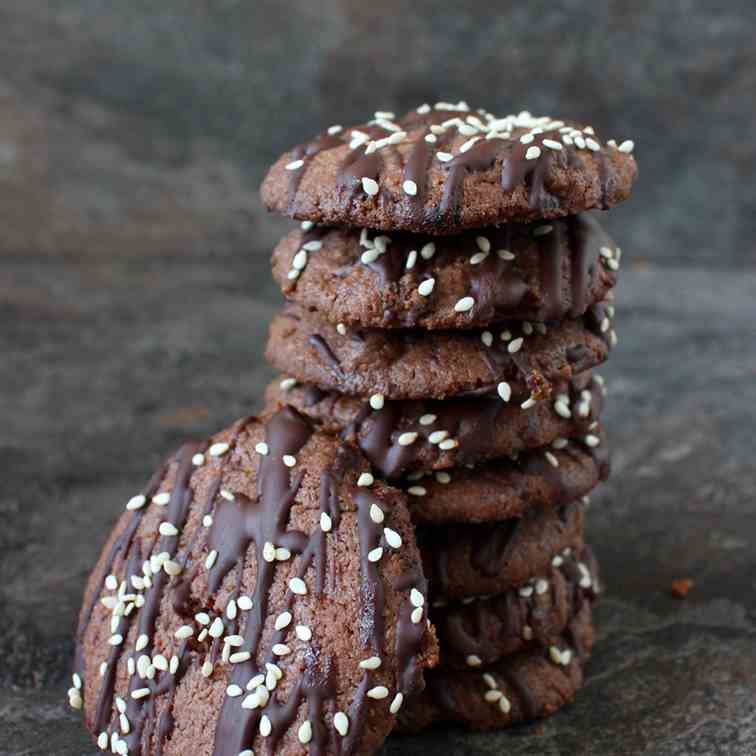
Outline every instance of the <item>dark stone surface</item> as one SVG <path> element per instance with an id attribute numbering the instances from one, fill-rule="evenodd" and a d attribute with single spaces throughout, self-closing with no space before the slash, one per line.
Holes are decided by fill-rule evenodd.
<path id="1" fill-rule="evenodd" d="M 627 252 L 618 298 L 620 344 L 604 372 L 611 389 L 607 423 L 615 448 L 614 477 L 594 499 L 589 526 L 609 588 L 598 613 L 599 641 L 586 688 L 573 706 L 544 723 L 503 734 L 472 736 L 449 730 L 389 743 L 387 754 L 629 754 L 753 756 L 756 751 L 756 497 L 756 274 L 753 97 L 756 82 L 755 5 L 733 1 L 725 11 L 700 3 L 522 3 L 507 11 L 487 3 L 203 2 L 105 3 L 88 0 L 20 0 L 0 6 L 0 629 L 0 755 L 91 756 L 95 751 L 65 702 L 73 627 L 84 580 L 118 511 L 163 455 L 188 436 L 206 434 L 254 408 L 269 371 L 260 359 L 266 324 L 278 302 L 268 271 L 268 251 L 287 224 L 262 214 L 255 190 L 265 164 L 291 142 L 334 120 L 349 121 L 377 105 L 400 108 L 424 99 L 463 96 L 492 108 L 514 106 L 585 114 L 614 134 L 636 137 L 642 179 L 634 200 L 613 214 L 611 226 Z M 670 582 L 692 576 L 696 585 L 684 602 L 668 596 Z"/>

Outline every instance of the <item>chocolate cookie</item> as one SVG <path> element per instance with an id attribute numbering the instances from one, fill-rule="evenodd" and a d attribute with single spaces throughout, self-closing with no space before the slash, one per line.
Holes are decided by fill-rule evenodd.
<path id="1" fill-rule="evenodd" d="M 330 392 L 323 392 L 310 385 L 299 386 L 291 378 L 272 383 L 265 394 L 269 407 L 289 403 L 328 431 L 354 438 L 375 468 L 385 477 L 393 479 L 408 471 L 440 470 L 496 458 L 513 456 L 521 451 L 556 444 L 561 446 L 565 437 L 579 439 L 581 444 L 601 456 L 601 438 L 596 433 L 603 397 L 603 380 L 586 372 L 576 376 L 564 387 L 559 387 L 550 401 L 528 402 L 524 408 L 516 401 L 503 401 L 501 395 L 430 401 L 415 400 L 391 401 L 376 396 L 367 401 Z"/>
<path id="2" fill-rule="evenodd" d="M 470 729 L 481 730 L 502 728 L 548 716 L 572 700 L 583 682 L 584 668 L 593 645 L 593 632 L 590 603 L 586 602 L 560 639 L 547 648 L 537 648 L 506 657 L 489 667 L 465 671 L 437 668 L 426 673 L 426 689 L 411 699 L 402 711 L 398 730 L 404 732 L 415 732 L 437 722 L 455 722 Z"/>
<path id="3" fill-rule="evenodd" d="M 142 493 L 130 499 L 89 581 L 80 618 L 75 679 L 81 682 L 86 723 L 102 748 L 129 755 L 207 753 L 227 755 L 371 753 L 389 733 L 404 696 L 421 687 L 421 670 L 436 660 L 436 643 L 426 617 L 425 582 L 403 494 L 373 480 L 359 451 L 319 432 L 293 409 L 285 408 L 265 421 L 248 417 L 204 444 L 187 444 L 159 471 Z"/>
<path id="4" fill-rule="evenodd" d="M 265 358 L 282 372 L 304 383 L 311 383 L 324 390 L 366 397 L 379 395 L 387 399 L 441 399 L 466 393 L 498 391 L 504 402 L 547 398 L 554 384 L 602 363 L 608 355 L 611 320 L 602 305 L 594 305 L 585 317 L 548 326 L 514 321 L 489 330 L 451 331 L 402 331 L 348 329 L 333 325 L 314 313 L 307 313 L 291 304 L 272 320 Z"/>
<path id="5" fill-rule="evenodd" d="M 546 573 L 554 557 L 564 553 L 565 548 L 573 552 L 582 549 L 584 516 L 582 503 L 575 502 L 553 508 L 545 507 L 527 509 L 522 516 L 495 523 L 446 525 L 438 526 L 425 525 L 417 528 L 417 537 L 433 602 L 463 600 L 473 597 L 496 595 L 540 577 Z"/>
<path id="6" fill-rule="evenodd" d="M 373 232 L 319 227 L 292 232 L 279 243 L 272 256 L 273 274 L 286 297 L 307 309 L 314 310 L 334 324 L 380 328 L 456 329 L 483 326 L 508 318 L 541 322 L 581 316 L 592 305 L 602 301 L 616 282 L 620 252 L 592 215 L 583 214 L 563 219 L 529 225 L 510 224 L 466 233 L 460 236 L 434 238 L 399 232 L 388 235 Z M 470 299 L 474 305 L 468 309 L 462 307 Z"/>
<path id="7" fill-rule="evenodd" d="M 424 105 L 398 118 L 392 113 L 378 111 L 368 123 L 346 129 L 336 125 L 283 155 L 270 170 L 262 186 L 262 199 L 267 208 L 301 220 L 330 225 L 361 226 L 385 230 L 401 229 L 417 233 L 448 234 L 467 228 L 480 228 L 514 220 L 561 217 L 596 208 L 608 209 L 628 197 L 637 172 L 632 141 L 602 143 L 592 128 L 525 112 L 500 118 L 481 110 L 471 110 L 467 105 L 438 103 L 433 107 Z"/>
<path id="8" fill-rule="evenodd" d="M 556 643 L 571 621 L 576 618 L 586 602 L 593 602 L 600 591 L 597 563 L 590 549 L 586 547 L 579 553 L 571 553 L 565 557 L 559 555 L 554 558 L 548 572 L 521 587 L 493 597 L 438 607 L 431 607 L 431 620 L 438 636 L 441 652 L 440 667 L 456 669 L 477 668 L 495 663 L 502 658 L 538 646 L 546 648 Z"/>
<path id="9" fill-rule="evenodd" d="M 499 459 L 474 467 L 464 467 L 421 474 L 410 474 L 401 485 L 409 495 L 410 509 L 413 521 L 417 523 L 477 523 L 494 522 L 521 516 L 528 508 L 559 505 L 582 498 L 608 477 L 610 464 L 608 444 L 604 433 L 599 428 L 590 434 L 597 446 L 587 446 L 584 440 L 557 438 L 551 447 L 530 450 L 521 454 L 515 459 Z"/>

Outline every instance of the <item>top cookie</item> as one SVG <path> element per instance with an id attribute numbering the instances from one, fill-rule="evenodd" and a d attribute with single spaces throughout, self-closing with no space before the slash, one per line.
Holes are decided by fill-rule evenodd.
<path id="1" fill-rule="evenodd" d="M 88 724 L 102 749 L 125 755 L 213 753 L 218 756 L 373 753 L 388 734 L 404 698 L 422 685 L 421 672 L 437 655 L 433 631 L 428 628 L 424 578 L 404 495 L 373 479 L 359 451 L 315 430 L 306 419 L 287 406 L 265 420 L 246 418 L 204 444 L 187 444 L 127 506 L 89 582 L 81 617 L 74 682 Z"/>
<path id="2" fill-rule="evenodd" d="M 349 128 L 334 125 L 311 140 L 284 154 L 270 170 L 262 186 L 262 199 L 268 209 L 314 223 L 444 234 L 511 221 L 557 218 L 596 208 L 607 209 L 627 198 L 637 173 L 632 141 L 602 143 L 592 128 L 526 112 L 499 118 L 481 109 L 472 111 L 464 102 L 424 105 L 397 119 L 393 113 L 377 112 L 368 123 Z"/>

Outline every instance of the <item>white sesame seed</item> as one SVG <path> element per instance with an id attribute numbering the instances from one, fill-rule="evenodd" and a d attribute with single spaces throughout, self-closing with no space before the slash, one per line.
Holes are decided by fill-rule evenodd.
<path id="1" fill-rule="evenodd" d="M 536 581 L 535 586 L 535 590 L 537 595 L 542 595 L 547 592 L 549 588 L 549 584 L 547 580 L 541 578 Z"/>
<path id="2" fill-rule="evenodd" d="M 503 260 L 510 261 L 515 259 L 515 255 L 510 251 L 505 249 L 501 249 L 496 251 L 499 258 Z"/>
<path id="3" fill-rule="evenodd" d="M 404 192 L 408 195 L 413 196 L 417 195 L 418 189 L 416 182 L 409 180 L 404 180 L 402 187 Z"/>
<path id="4" fill-rule="evenodd" d="M 413 609 L 410 616 L 411 620 L 413 624 L 418 624 L 421 622 L 423 614 L 423 607 L 418 607 Z"/>
<path id="5" fill-rule="evenodd" d="M 568 405 L 563 401 L 557 400 L 554 404 L 554 409 L 557 414 L 566 419 L 571 418 L 572 414 L 570 409 Z"/>
<path id="6" fill-rule="evenodd" d="M 361 255 L 360 259 L 362 263 L 367 265 L 372 263 L 380 257 L 382 253 L 382 251 L 374 247 L 366 251 Z"/>
<path id="7" fill-rule="evenodd" d="M 500 690 L 488 690 L 484 695 L 484 701 L 491 703 L 497 703 L 503 695 Z"/>
<path id="8" fill-rule="evenodd" d="M 477 136 L 473 137 L 465 142 L 460 146 L 460 153 L 464 153 L 471 149 L 481 138 Z"/>
<path id="9" fill-rule="evenodd" d="M 172 523 L 166 522 L 162 522 L 159 527 L 160 534 L 166 536 L 170 537 L 178 535 L 178 530 Z"/>
<path id="10" fill-rule="evenodd" d="M 482 263 L 488 256 L 489 252 L 477 252 L 470 257 L 470 265 L 476 265 Z"/>
<path id="11" fill-rule="evenodd" d="M 585 143 L 588 149 L 595 152 L 600 151 L 600 147 L 599 143 L 595 140 L 591 138 L 586 138 Z"/>
<path id="12" fill-rule="evenodd" d="M 439 449 L 444 450 L 444 451 L 453 449 L 459 447 L 459 442 L 455 439 L 447 439 L 439 442 Z"/>
<path id="13" fill-rule="evenodd" d="M 380 507 L 373 503 L 370 507 L 370 516 L 372 521 L 377 524 L 381 524 L 384 520 L 384 514 Z"/>
<path id="14" fill-rule="evenodd" d="M 430 278 L 422 281 L 419 285 L 417 290 L 419 295 L 425 297 L 430 296 L 434 288 L 435 284 L 435 278 Z"/>
<path id="15" fill-rule="evenodd" d="M 482 665 L 482 659 L 478 656 L 474 654 L 466 656 L 466 664 L 471 667 L 476 667 Z"/>
<path id="16" fill-rule="evenodd" d="M 600 443 L 600 439 L 597 435 L 589 434 L 584 437 L 584 441 L 586 445 L 592 448 L 597 447 Z"/>
<path id="17" fill-rule="evenodd" d="M 301 249 L 295 255 L 292 260 L 291 264 L 294 269 L 299 271 L 304 270 L 307 264 L 308 258 L 307 250 Z"/>
<path id="18" fill-rule="evenodd" d="M 417 496 L 421 497 L 427 495 L 427 489 L 422 486 L 412 486 L 407 489 L 407 493 L 413 496 Z"/>
<path id="19" fill-rule="evenodd" d="M 474 297 L 467 296 L 462 298 L 455 304 L 454 309 L 457 312 L 466 312 L 470 310 L 474 307 L 475 303 Z"/>
<path id="20" fill-rule="evenodd" d="M 376 547 L 369 552 L 367 556 L 368 556 L 368 561 L 372 563 L 379 562 L 383 555 L 383 547 Z"/>
<path id="21" fill-rule="evenodd" d="M 395 531 L 389 528 L 384 528 L 384 534 L 387 544 L 392 548 L 397 549 L 402 546 L 402 539 L 400 535 Z"/>
<path id="22" fill-rule="evenodd" d="M 225 644 L 231 647 L 239 647 L 243 645 L 244 641 L 243 637 L 237 634 L 235 635 L 230 635 L 225 638 L 224 641 Z"/>
<path id="23" fill-rule="evenodd" d="M 371 408 L 375 410 L 379 410 L 383 408 L 385 400 L 384 394 L 374 394 L 370 397 L 369 401 Z"/>
<path id="24" fill-rule="evenodd" d="M 117 590 L 118 586 L 118 582 L 116 576 L 112 575 L 108 575 L 105 581 L 105 587 L 109 590 L 113 591 Z"/>
<path id="25" fill-rule="evenodd" d="M 216 617 L 213 621 L 209 629 L 209 633 L 211 637 L 215 638 L 219 638 L 223 633 L 225 629 L 222 619 L 220 617 Z"/>
<path id="26" fill-rule="evenodd" d="M 302 625 L 297 625 L 295 628 L 295 633 L 298 638 L 303 641 L 306 642 L 310 641 L 312 637 L 312 632 L 308 626 Z"/>
<path id="27" fill-rule="evenodd" d="M 536 405 L 536 399 L 531 395 L 530 397 L 520 404 L 521 410 L 526 410 L 531 408 Z"/>
<path id="28" fill-rule="evenodd" d="M 278 643 L 273 645 L 272 649 L 272 653 L 277 656 L 285 656 L 291 654 L 291 649 L 286 644 Z"/>
<path id="29" fill-rule="evenodd" d="M 498 703 L 500 708 L 503 713 L 508 714 L 511 709 L 511 703 L 503 694 Z"/>
<path id="30" fill-rule="evenodd" d="M 188 625 L 183 625 L 175 631 L 175 635 L 176 639 L 180 640 L 184 640 L 189 638 L 193 636 L 194 632 L 193 628 Z"/>
<path id="31" fill-rule="evenodd" d="M 405 270 L 411 270 L 415 266 L 417 259 L 417 250 L 411 250 L 408 254 L 407 259 L 405 265 Z"/>
<path id="32" fill-rule="evenodd" d="M 298 729 L 298 738 L 301 743 L 306 745 L 311 741 L 312 737 L 312 728 L 311 723 L 306 719 Z"/>
<path id="33" fill-rule="evenodd" d="M 210 455 L 215 457 L 220 456 L 226 453 L 230 448 L 228 443 L 222 442 L 212 444 L 208 451 Z"/>
<path id="34" fill-rule="evenodd" d="M 540 225 L 534 229 L 532 233 L 534 237 L 538 237 L 550 234 L 553 230 L 553 225 Z"/>
<path id="35" fill-rule="evenodd" d="M 296 458 L 292 455 L 283 455 L 282 460 L 285 465 L 290 468 L 296 466 Z"/>
<path id="36" fill-rule="evenodd" d="M 632 153 L 634 149 L 634 142 L 631 140 L 626 140 L 621 143 L 617 149 L 621 152 L 626 153 Z"/>
<path id="37" fill-rule="evenodd" d="M 292 616 L 290 612 L 286 611 L 278 615 L 278 617 L 276 618 L 274 626 L 276 631 L 286 628 L 290 624 L 292 620 Z"/>
<path id="38" fill-rule="evenodd" d="M 532 143 L 534 139 L 534 135 L 531 133 L 527 133 L 523 135 L 522 135 L 519 140 L 521 144 L 528 144 Z"/>
<path id="39" fill-rule="evenodd" d="M 504 402 L 508 402 L 510 400 L 512 392 L 511 387 L 507 382 L 501 381 L 497 386 L 497 392 L 500 397 Z"/>
<path id="40" fill-rule="evenodd" d="M 388 697 L 389 693 L 388 689 L 384 686 L 377 686 L 368 690 L 366 694 L 369 698 L 373 699 L 378 700 L 384 699 Z"/>
<path id="41" fill-rule="evenodd" d="M 563 149 L 563 146 L 561 142 L 550 139 L 543 139 L 541 144 L 545 147 L 549 149 L 558 151 Z"/>
<path id="42" fill-rule="evenodd" d="M 481 335 L 481 340 L 483 344 L 487 347 L 491 347 L 493 340 L 493 334 L 489 331 L 484 331 Z"/>
<path id="43" fill-rule="evenodd" d="M 126 509 L 131 511 L 139 509 L 145 505 L 146 501 L 146 497 L 140 494 L 132 497 L 126 504 Z"/>
<path id="44" fill-rule="evenodd" d="M 108 737 L 108 733 L 103 731 L 99 735 L 97 740 L 97 744 L 100 749 L 104 751 L 107 750 L 109 741 Z"/>
<path id="45" fill-rule="evenodd" d="M 295 280 L 299 277 L 300 273 L 300 271 L 296 269 L 291 269 L 287 274 L 288 281 L 289 280 Z"/>
<path id="46" fill-rule="evenodd" d="M 123 636 L 120 634 L 115 634 L 110 637 L 108 642 L 112 646 L 117 646 L 123 643 Z"/>
<path id="47" fill-rule="evenodd" d="M 436 251 L 436 246 L 434 242 L 427 242 L 420 250 L 420 256 L 426 260 L 430 260 L 434 255 Z"/>
<path id="48" fill-rule="evenodd" d="M 521 349 L 524 340 L 521 336 L 517 338 L 512 340 L 508 345 L 508 351 L 511 355 L 517 352 Z"/>
<path id="49" fill-rule="evenodd" d="M 486 253 L 490 252 L 491 246 L 489 239 L 486 237 L 481 235 L 476 237 L 476 243 L 480 251 Z"/>
<path id="50" fill-rule="evenodd" d="M 307 587 L 305 583 L 302 579 L 298 577 L 293 577 L 289 582 L 289 587 L 291 591 L 295 594 L 300 595 L 307 595 Z"/>
<path id="51" fill-rule="evenodd" d="M 381 665 L 381 660 L 379 656 L 374 656 L 358 662 L 361 669 L 373 670 L 378 669 Z"/>
<path id="52" fill-rule="evenodd" d="M 372 486 L 374 482 L 374 478 L 372 474 L 368 472 L 365 472 L 360 475 L 357 481 L 357 485 L 360 487 L 367 487 Z"/>
<path id="53" fill-rule="evenodd" d="M 165 491 L 153 496 L 152 501 L 155 505 L 162 506 L 167 505 L 170 501 L 171 496 L 170 492 Z"/>
<path id="54" fill-rule="evenodd" d="M 403 694 L 399 691 L 395 696 L 390 705 L 389 710 L 391 714 L 396 714 L 400 709 L 402 705 L 403 701 Z"/>
<path id="55" fill-rule="evenodd" d="M 349 728 L 349 720 L 346 714 L 341 711 L 339 711 L 334 714 L 333 720 L 333 724 L 338 733 L 343 737 L 347 735 Z"/>
<path id="56" fill-rule="evenodd" d="M 440 151 L 436 153 L 436 157 L 439 161 L 444 162 L 448 162 L 452 160 L 454 156 L 449 153 Z"/>
<path id="57" fill-rule="evenodd" d="M 414 443 L 419 435 L 415 432 L 404 432 L 398 437 L 397 442 L 400 446 L 408 446 Z"/>
<path id="58" fill-rule="evenodd" d="M 297 170 L 304 165 L 304 161 L 302 159 L 298 159 L 293 161 L 286 164 L 285 169 L 291 171 Z"/>
<path id="59" fill-rule="evenodd" d="M 533 160 L 539 158 L 541 154 L 541 149 L 536 145 L 530 147 L 526 150 L 525 157 L 526 160 Z"/>
<path id="60" fill-rule="evenodd" d="M 151 692 L 149 688 L 141 688 L 133 691 L 131 694 L 132 699 L 137 700 L 149 696 Z"/>
<path id="61" fill-rule="evenodd" d="M 544 456 L 550 465 L 555 468 L 559 468 L 559 462 L 552 452 L 546 451 Z"/>
<path id="62" fill-rule="evenodd" d="M 347 329 L 344 323 L 337 323 L 336 328 L 337 332 L 342 336 L 347 334 Z"/>
<path id="63" fill-rule="evenodd" d="M 203 517 L 202 523 L 205 528 L 209 528 L 211 527 L 213 523 L 213 516 L 208 514 Z"/>
<path id="64" fill-rule="evenodd" d="M 259 728 L 260 736 L 267 737 L 271 734 L 272 730 L 272 725 L 270 720 L 267 715 L 263 715 L 260 721 Z"/>
<path id="65" fill-rule="evenodd" d="M 330 516 L 326 512 L 322 512 L 320 516 L 320 527 L 323 532 L 330 532 L 332 528 L 332 520 Z"/>
<path id="66" fill-rule="evenodd" d="M 250 749 L 245 749 L 238 754 L 238 756 L 254 756 L 254 752 Z"/>
<path id="67" fill-rule="evenodd" d="M 258 442 L 255 447 L 256 452 L 264 456 L 266 456 L 269 452 L 269 448 L 266 442 Z"/>
<path id="68" fill-rule="evenodd" d="M 378 194 L 379 190 L 379 186 L 377 182 L 373 179 L 368 177 L 363 177 L 361 181 L 363 189 L 368 196 L 374 196 Z"/>

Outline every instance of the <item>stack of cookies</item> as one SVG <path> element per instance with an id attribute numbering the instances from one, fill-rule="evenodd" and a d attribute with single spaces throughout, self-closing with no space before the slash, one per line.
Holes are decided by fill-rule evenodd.
<path id="1" fill-rule="evenodd" d="M 613 294 L 621 253 L 589 210 L 610 208 L 628 196 L 637 172 L 631 141 L 602 143 L 592 128 L 525 112 L 500 118 L 458 102 L 422 106 L 401 117 L 378 111 L 368 123 L 351 128 L 336 125 L 278 159 L 261 188 L 266 207 L 300 220 L 302 226 L 281 240 L 273 255 L 273 273 L 288 302 L 272 322 L 266 357 L 283 374 L 267 389 L 268 408 L 290 405 L 322 430 L 357 445 L 372 466 L 370 474 L 406 491 L 429 590 L 430 618 L 440 642 L 440 664 L 425 676 L 426 690 L 406 702 L 399 719 L 404 729 L 418 729 L 442 719 L 477 728 L 499 727 L 547 715 L 571 699 L 580 685 L 593 637 L 591 606 L 599 591 L 598 567 L 584 538 L 584 515 L 590 492 L 608 475 L 608 449 L 600 418 L 605 386 L 595 371 L 615 344 Z"/>
<path id="2" fill-rule="evenodd" d="M 523 113 L 501 119 L 463 104 L 437 104 L 398 118 L 387 112 L 356 128 L 334 127 L 279 159 L 262 186 L 267 206 L 303 221 L 275 250 L 272 268 L 289 302 L 272 323 L 267 357 L 284 375 L 269 387 L 262 416 L 244 418 L 207 440 L 183 445 L 128 501 L 89 580 L 79 620 L 75 666 L 69 696 L 101 749 L 121 756 L 371 754 L 394 729 L 416 730 L 440 720 L 477 728 L 499 727 L 549 714 L 574 697 L 593 641 L 591 606 L 599 589 L 596 563 L 583 537 L 585 498 L 608 473 L 607 443 L 599 422 L 604 388 L 594 369 L 606 359 L 614 340 L 612 297 L 620 253 L 588 210 L 612 206 L 627 196 L 636 173 L 631 142 L 601 144 L 592 129 Z"/>

